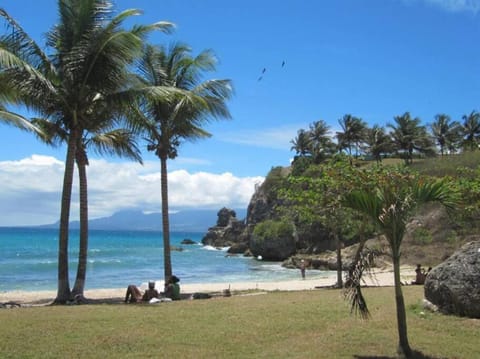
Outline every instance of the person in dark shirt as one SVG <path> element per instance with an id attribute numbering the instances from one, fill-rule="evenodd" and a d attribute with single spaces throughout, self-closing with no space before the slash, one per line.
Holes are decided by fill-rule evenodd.
<path id="1" fill-rule="evenodd" d="M 165 287 L 165 291 L 164 296 L 173 300 L 177 300 L 181 299 L 180 294 L 180 287 L 178 283 L 181 280 L 173 274 L 167 281 Z"/>
<path id="2" fill-rule="evenodd" d="M 425 270 L 421 268 L 421 266 L 419 263 L 415 269 L 416 277 L 414 281 L 412 281 L 412 284 L 421 285 L 422 285 L 425 283 L 426 275 Z"/>

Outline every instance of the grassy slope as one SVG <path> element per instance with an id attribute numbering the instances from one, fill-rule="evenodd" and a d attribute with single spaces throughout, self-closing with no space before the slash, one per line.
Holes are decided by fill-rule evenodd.
<path id="1" fill-rule="evenodd" d="M 193 301 L 185 301 L 152 305 L 89 305 L 65 307 L 43 307 L 0 310 L 0 358 L 35 358 L 96 357 L 107 358 L 130 357 L 227 358 L 344 358 L 395 357 L 397 338 L 393 288 L 365 288 L 366 298 L 372 313 L 372 320 L 365 321 L 350 315 L 348 306 L 339 290 L 322 290 L 299 292 L 276 292 L 256 295 Z M 480 321 L 429 313 L 421 314 L 422 287 L 411 286 L 404 289 L 411 346 L 429 357 L 440 358 L 478 358 Z"/>

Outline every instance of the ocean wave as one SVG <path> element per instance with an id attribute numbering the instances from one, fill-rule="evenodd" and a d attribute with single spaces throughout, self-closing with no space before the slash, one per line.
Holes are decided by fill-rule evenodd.
<path id="1" fill-rule="evenodd" d="M 206 245 L 202 247 L 202 249 L 212 251 L 219 251 L 226 252 L 231 247 L 215 247 L 210 245 Z"/>
<path id="2" fill-rule="evenodd" d="M 122 260 L 118 259 L 90 259 L 89 258 L 88 263 L 93 264 L 115 264 L 122 263 Z"/>

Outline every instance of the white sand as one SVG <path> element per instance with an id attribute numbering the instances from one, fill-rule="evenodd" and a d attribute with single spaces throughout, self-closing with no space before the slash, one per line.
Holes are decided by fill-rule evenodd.
<path id="1" fill-rule="evenodd" d="M 228 288 L 232 291 L 255 290 L 271 291 L 278 290 L 282 291 L 303 290 L 313 290 L 322 287 L 335 285 L 336 277 L 323 278 L 318 276 L 317 271 L 311 271 L 313 278 L 309 278 L 309 272 L 307 269 L 307 276 L 305 280 L 301 279 L 275 282 L 245 282 L 223 283 L 206 283 L 196 284 L 180 283 L 181 287 L 182 293 L 209 292 L 207 293 L 220 292 Z M 0 302 L 32 303 L 43 304 L 52 302 L 56 295 L 56 291 L 10 291 L 6 292 L 0 292 Z M 389 269 L 375 269 L 373 278 L 365 277 L 366 286 L 394 286 L 393 270 Z M 126 288 L 118 288 L 116 289 L 98 289 L 85 291 L 85 297 L 91 299 L 105 299 L 124 298 L 125 294 Z M 402 267 L 401 272 L 401 276 L 402 282 L 410 282 L 414 277 L 414 267 Z"/>

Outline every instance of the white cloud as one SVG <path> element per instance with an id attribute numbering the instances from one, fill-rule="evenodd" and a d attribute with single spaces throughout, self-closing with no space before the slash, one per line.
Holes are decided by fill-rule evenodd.
<path id="1" fill-rule="evenodd" d="M 302 124 L 294 124 L 290 125 L 286 125 L 273 128 L 259 129 L 248 131 L 238 131 L 230 133 L 225 133 L 217 136 L 226 142 L 237 143 L 239 144 L 267 148 L 284 150 L 286 149 L 290 149 L 291 145 L 290 141 L 295 138 L 299 129 L 302 128 L 308 128 L 308 125 Z"/>
<path id="2" fill-rule="evenodd" d="M 472 12 L 476 14 L 480 9 L 480 0 L 424 0 L 428 3 L 439 6 L 449 11 L 458 12 Z"/>
<path id="3" fill-rule="evenodd" d="M 0 162 L 0 214 L 0 226 L 54 223 L 59 217 L 61 192 L 64 166 L 62 162 L 52 157 L 33 155 L 31 157 L 16 161 L 8 161 Z M 88 169 L 89 209 L 90 218 L 96 218 L 110 215 L 120 209 L 135 208 L 150 212 L 159 212 L 161 207 L 159 163 L 151 161 L 141 165 L 133 163 L 115 163 L 102 160 L 91 160 Z M 246 208 L 254 192 L 255 184 L 262 182 L 264 177 L 236 177 L 230 173 L 216 174 L 203 172 L 191 173 L 184 170 L 169 172 L 169 205 L 172 210 L 188 208 L 210 209 L 219 209 L 225 206 L 232 208 Z M 72 198 L 71 219 L 78 219 L 78 187 L 76 173 Z"/>
<path id="4" fill-rule="evenodd" d="M 421 1 L 431 5 L 437 6 L 447 11 L 456 12 L 470 12 L 476 14 L 480 11 L 480 0 L 401 0 L 405 3 L 410 4 Z"/>

